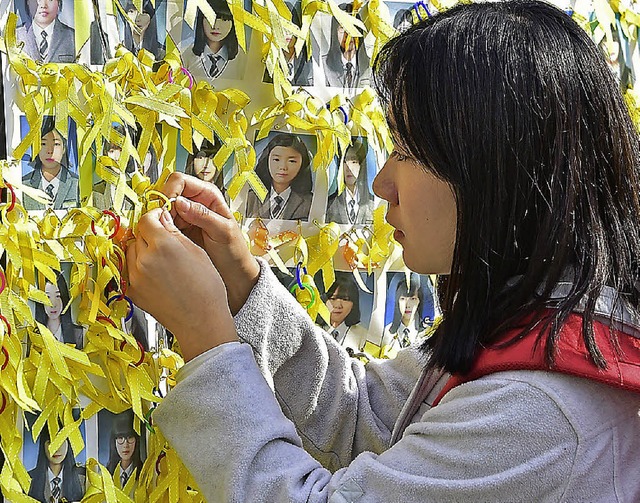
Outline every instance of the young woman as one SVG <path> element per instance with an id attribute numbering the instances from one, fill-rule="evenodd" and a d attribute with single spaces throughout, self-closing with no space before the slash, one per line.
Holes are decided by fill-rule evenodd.
<path id="1" fill-rule="evenodd" d="M 327 212 L 327 221 L 348 224 L 362 224 L 372 222 L 372 215 L 374 207 L 373 198 L 369 190 L 366 159 L 367 147 L 363 142 L 356 140 L 346 149 L 343 161 L 343 173 L 345 188 L 341 194 L 336 193 L 329 197 Z"/>
<path id="2" fill-rule="evenodd" d="M 351 354 L 361 353 L 367 338 L 367 332 L 360 324 L 359 288 L 351 274 L 337 272 L 335 280 L 326 293 L 323 298 L 330 312 L 330 325 L 324 329 L 343 347 Z"/>
<path id="3" fill-rule="evenodd" d="M 362 37 L 350 37 L 333 16 L 331 22 L 331 37 L 328 52 L 322 57 L 323 69 L 325 77 L 325 85 L 333 87 L 337 87 L 348 90 L 369 85 L 371 77 L 370 61 L 364 47 Z M 353 12 L 353 3 L 344 3 L 339 5 L 340 9 L 350 14 Z"/>
<path id="4" fill-rule="evenodd" d="M 361 365 L 311 322 L 262 263 L 251 257 L 231 214 L 214 192 L 202 193 L 202 183 L 176 174 L 165 187 L 168 197 L 178 196 L 175 221 L 162 209 L 147 214 L 139 223 L 135 244 L 128 249 L 130 294 L 177 336 L 187 361 L 178 382 L 154 413 L 154 421 L 194 475 L 207 501 L 554 501 L 639 501 L 638 452 L 640 448 L 640 371 L 638 267 L 640 252 L 640 145 L 616 81 L 596 45 L 565 12 L 539 1 L 511 1 L 462 4 L 414 26 L 384 47 L 374 67 L 377 85 L 397 146 L 374 182 L 374 193 L 388 201 L 387 221 L 393 226 L 407 266 L 419 273 L 446 275 L 440 286 L 443 319 L 422 349 L 407 348 L 394 359 Z M 183 428 L 191 418 L 200 426 Z"/>
<path id="5" fill-rule="evenodd" d="M 77 349 L 83 349 L 83 331 L 82 327 L 74 323 L 71 316 L 71 310 L 69 307 L 63 314 L 63 310 L 69 302 L 70 296 L 66 281 L 62 273 L 57 275 L 57 282 L 54 284 L 48 281 L 45 283 L 44 290 L 52 305 L 48 306 L 38 303 L 35 304 L 35 320 L 46 326 L 59 341 L 75 345 Z"/>
<path id="6" fill-rule="evenodd" d="M 186 166 L 185 173 L 189 175 L 194 176 L 204 181 L 215 184 L 222 189 L 223 185 L 223 171 L 214 165 L 214 158 L 221 147 L 220 143 L 216 138 L 216 142 L 212 145 L 208 140 L 204 140 L 199 149 L 194 147 L 194 155 L 189 155 Z"/>
<path id="7" fill-rule="evenodd" d="M 219 77 L 231 77 L 228 73 L 223 75 L 230 61 L 234 60 L 238 54 L 238 43 L 232 14 L 225 0 L 208 0 L 216 15 L 216 20 L 213 26 L 205 17 L 202 12 L 198 9 L 196 17 L 195 32 L 195 38 L 193 46 L 189 47 L 182 53 L 183 66 L 197 79 L 213 80 Z"/>
<path id="8" fill-rule="evenodd" d="M 109 460 L 107 464 L 107 468 L 114 478 L 118 487 L 123 488 L 131 477 L 139 475 L 143 463 L 140 452 L 141 452 L 140 437 L 133 428 L 132 424 L 132 415 L 128 413 L 123 413 L 115 418 L 110 437 L 109 451 Z"/>
<path id="9" fill-rule="evenodd" d="M 158 37 L 155 19 L 155 9 L 153 5 L 149 0 L 143 1 L 143 11 L 140 13 L 133 3 L 129 2 L 125 7 L 126 14 L 134 23 L 133 29 L 127 20 L 124 20 L 124 46 L 136 55 L 140 49 L 145 49 L 153 54 L 157 60 L 162 59 L 165 53 L 163 45 L 159 42 Z"/>
<path id="10" fill-rule="evenodd" d="M 31 483 L 28 495 L 41 503 L 59 503 L 63 501 L 80 501 L 85 494 L 85 468 L 76 464 L 68 440 L 64 442 L 58 450 L 53 453 L 49 453 L 50 438 L 48 428 L 45 426 L 40 434 L 38 456 L 35 468 L 29 471 Z"/>
<path id="11" fill-rule="evenodd" d="M 79 203 L 78 196 L 78 176 L 69 169 L 69 160 L 67 148 L 67 141 L 55 128 L 55 118 L 47 115 L 43 121 L 41 132 L 41 148 L 33 163 L 33 170 L 22 177 L 23 184 L 42 190 L 48 194 L 52 202 L 47 206 L 34 200 L 25 194 L 23 198 L 23 204 L 26 210 L 40 210 L 49 207 L 55 210 L 77 207 Z"/>
<path id="12" fill-rule="evenodd" d="M 262 152 L 256 164 L 255 172 L 269 190 L 267 197 L 261 202 L 253 191 L 249 191 L 247 199 L 246 216 L 251 217 L 270 218 L 286 220 L 308 220 L 312 199 L 311 156 L 304 142 L 296 135 L 285 133 L 279 133 L 272 138 Z"/>

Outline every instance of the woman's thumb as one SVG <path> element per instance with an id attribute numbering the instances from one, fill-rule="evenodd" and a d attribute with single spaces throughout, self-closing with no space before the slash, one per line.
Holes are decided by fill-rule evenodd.
<path id="1" fill-rule="evenodd" d="M 174 207 L 179 216 L 188 224 L 198 227 L 205 233 L 211 236 L 215 234 L 215 230 L 218 218 L 222 218 L 218 214 L 208 208 L 204 205 L 198 202 L 190 200 L 180 195 L 174 203 Z"/>

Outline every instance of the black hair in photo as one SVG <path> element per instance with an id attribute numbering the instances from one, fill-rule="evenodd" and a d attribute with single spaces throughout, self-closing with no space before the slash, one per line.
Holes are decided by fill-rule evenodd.
<path id="1" fill-rule="evenodd" d="M 60 163 L 63 169 L 69 167 L 69 161 L 67 139 L 63 137 L 55 127 L 55 117 L 51 116 L 44 116 L 41 129 L 41 138 L 52 131 L 54 131 L 60 135 L 63 147 L 63 154 Z M 32 155 L 34 169 L 41 169 L 42 163 L 38 151 Z"/>
<path id="2" fill-rule="evenodd" d="M 390 329 L 390 334 L 396 334 L 402 321 L 402 313 L 399 307 L 399 301 L 400 297 L 410 297 L 417 296 L 419 300 L 414 316 L 413 321 L 414 328 L 418 331 L 422 330 L 424 327 L 422 323 L 422 315 L 424 304 L 424 293 L 421 287 L 421 280 L 419 275 L 415 273 L 410 273 L 410 280 L 408 285 L 403 273 L 403 276 L 397 283 L 395 292 L 394 313 Z"/>
<path id="3" fill-rule="evenodd" d="M 157 58 L 163 53 L 164 49 L 163 45 L 159 42 L 155 17 L 155 9 L 150 0 L 144 0 L 143 5 L 143 13 L 150 15 L 150 22 L 142 37 L 141 43 L 141 47 L 152 53 Z M 129 50 L 133 50 L 134 44 L 131 26 L 127 20 L 124 20 L 124 44 Z M 125 12 L 129 12 L 133 10 L 138 11 L 133 3 L 129 1 L 125 5 Z M 135 22 L 135 18 L 130 21 Z"/>
<path id="4" fill-rule="evenodd" d="M 325 303 L 335 294 L 349 299 L 354 304 L 350 312 L 345 319 L 344 322 L 346 326 L 350 327 L 360 322 L 359 292 L 359 288 L 351 273 L 340 272 L 336 272 L 336 276 L 334 282 L 323 296 L 323 299 Z"/>
<path id="5" fill-rule="evenodd" d="M 413 22 L 413 15 L 411 9 L 399 9 L 396 13 L 393 20 L 393 27 L 397 29 L 403 24 L 407 23 L 412 26 Z"/>
<path id="6" fill-rule="evenodd" d="M 558 332 L 573 309 L 584 299 L 583 337 L 595 365 L 607 366 L 594 341 L 593 325 L 595 301 L 605 285 L 617 289 L 621 298 L 638 308 L 638 259 L 640 255 L 639 142 L 618 85 L 602 54 L 586 34 L 566 13 L 542 1 L 513 0 L 459 5 L 419 23 L 385 45 L 374 64 L 374 81 L 390 119 L 394 141 L 423 167 L 451 185 L 457 204 L 457 233 L 451 272 L 440 286 L 443 321 L 425 345 L 432 353 L 430 365 L 461 373 L 468 371 L 481 344 L 486 346 L 515 329 L 521 338 L 533 328 L 539 329 L 549 363 L 553 362 Z M 556 283 L 568 277 L 572 284 L 570 293 L 558 301 L 551 298 Z"/>
<path id="7" fill-rule="evenodd" d="M 372 195 L 369 188 L 368 179 L 367 160 L 368 147 L 366 143 L 360 140 L 353 140 L 352 144 L 347 147 L 343 159 L 343 170 L 347 170 L 346 162 L 349 160 L 357 160 L 360 165 L 360 170 L 356 182 L 356 186 L 358 190 L 359 200 L 360 203 L 364 203 L 373 199 Z"/>
<path id="8" fill-rule="evenodd" d="M 70 307 L 60 315 L 63 342 L 67 343 L 74 344 L 80 349 L 82 344 L 81 340 L 77 339 L 81 337 L 82 331 L 82 327 L 73 322 L 71 314 L 71 309 Z M 70 295 L 66 280 L 63 274 L 58 273 L 56 285 L 59 291 L 63 309 L 67 306 L 70 300 Z M 43 325 L 47 326 L 49 318 L 45 311 L 45 306 L 37 301 L 35 304 L 35 320 Z M 50 283 L 47 279 L 46 283 Z"/>
<path id="9" fill-rule="evenodd" d="M 333 70 L 337 72 L 343 72 L 342 55 L 341 43 L 337 36 L 337 32 L 339 24 L 335 17 L 332 17 L 331 22 L 331 27 L 329 48 L 326 59 L 326 64 Z M 365 58 L 368 57 L 364 54 L 363 41 L 362 37 L 356 40 L 356 57 L 357 67 L 360 68 L 361 64 L 361 58 Z M 353 12 L 353 3 L 342 3 L 338 7 L 349 14 Z M 360 19 L 359 14 L 355 18 Z"/>
<path id="10" fill-rule="evenodd" d="M 121 459 L 116 447 L 116 439 L 120 437 L 127 438 L 135 437 L 136 441 L 134 451 L 132 457 L 132 462 L 139 476 L 143 463 L 141 456 L 141 438 L 136 432 L 133 427 L 133 415 L 130 410 L 115 416 L 113 423 L 109 441 L 109 458 L 106 468 L 113 475 Z"/>
<path id="11" fill-rule="evenodd" d="M 28 472 L 32 479 L 28 495 L 33 498 L 42 502 L 46 501 L 45 496 L 45 486 L 49 484 L 49 461 L 45 447 L 45 443 L 50 441 L 50 435 L 47 425 L 40 432 L 38 454 L 36 465 L 34 469 Z M 62 481 L 61 488 L 63 497 L 69 501 L 80 501 L 84 495 L 85 492 L 80 475 L 84 468 L 76 466 L 74 456 L 68 440 L 64 440 L 67 442 L 67 452 L 62 464 L 62 469 L 61 473 Z"/>
<path id="12" fill-rule="evenodd" d="M 297 135 L 286 133 L 277 133 L 269 142 L 262 152 L 256 164 L 255 172 L 268 190 L 272 184 L 272 178 L 269 169 L 269 155 L 274 148 L 279 146 L 292 148 L 298 152 L 302 158 L 302 162 L 300 170 L 297 175 L 292 181 L 290 186 L 293 192 L 300 194 L 312 193 L 311 160 L 311 156 L 305 143 Z"/>
<path id="13" fill-rule="evenodd" d="M 232 25 L 231 30 L 227 36 L 223 39 L 224 44 L 227 48 L 229 61 L 235 59 L 238 53 L 239 48 L 234 20 L 226 0 L 208 0 L 208 2 L 216 14 L 217 18 L 227 21 L 232 21 Z M 203 24 L 205 19 L 204 15 L 199 8 L 196 15 L 195 30 L 195 37 L 192 51 L 197 56 L 201 56 L 208 41 L 205 33 Z"/>

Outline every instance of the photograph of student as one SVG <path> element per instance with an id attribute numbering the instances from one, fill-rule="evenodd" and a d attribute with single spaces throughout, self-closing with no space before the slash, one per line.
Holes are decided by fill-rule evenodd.
<path id="1" fill-rule="evenodd" d="M 379 345 L 388 356 L 394 356 L 398 350 L 408 347 L 416 342 L 427 327 L 427 320 L 433 321 L 433 299 L 428 278 L 411 272 L 409 286 L 404 273 L 397 273 L 390 283 L 391 288 L 396 283 L 395 290 L 393 294 L 393 304 L 387 303 L 387 319 L 392 311 L 392 321 L 386 325 Z"/>
<path id="2" fill-rule="evenodd" d="M 78 175 L 69 169 L 69 160 L 67 140 L 55 129 L 55 121 L 53 117 L 47 115 L 43 121 L 41 132 L 41 148 L 34 160 L 29 164 L 33 169 L 23 176 L 22 181 L 25 185 L 42 190 L 52 199 L 50 207 L 36 201 L 24 193 L 23 197 L 23 204 L 26 210 L 40 210 L 48 207 L 55 210 L 72 208 L 78 206 Z"/>
<path id="3" fill-rule="evenodd" d="M 157 155 L 153 146 L 150 146 L 149 149 L 145 155 L 143 161 L 142 170 L 143 174 L 149 178 L 152 184 L 158 180 L 160 172 Z"/>
<path id="4" fill-rule="evenodd" d="M 58 19 L 63 10 L 63 0 L 26 0 L 26 23 L 16 30 L 17 41 L 25 43 L 23 49 L 30 58 L 43 63 L 73 63 L 76 59 L 75 36 L 75 30 Z M 64 0 L 71 12 L 67 19 L 73 19 L 73 0 Z"/>
<path id="5" fill-rule="evenodd" d="M 28 472 L 31 479 L 31 483 L 28 495 L 40 502 L 46 503 L 78 502 L 83 498 L 85 491 L 85 485 L 86 471 L 84 467 L 76 464 L 68 439 L 53 453 L 49 453 L 50 438 L 48 429 L 46 425 L 39 436 L 39 445 L 36 466 Z"/>
<path id="6" fill-rule="evenodd" d="M 334 282 L 323 296 L 323 300 L 330 312 L 330 326 L 324 326 L 325 330 L 343 347 L 352 355 L 360 353 L 364 347 L 367 339 L 367 330 L 361 325 L 360 300 L 359 288 L 352 274 L 347 272 L 336 272 L 336 277 Z"/>
<path id="7" fill-rule="evenodd" d="M 396 13 L 393 20 L 393 27 L 400 33 L 402 33 L 412 26 L 413 22 L 413 15 L 411 9 L 399 9 Z"/>
<path id="8" fill-rule="evenodd" d="M 184 67 L 198 80 L 204 79 L 210 81 L 222 76 L 226 78 L 238 77 L 225 71 L 229 65 L 238 55 L 239 47 L 232 15 L 226 0 L 207 0 L 217 15 L 213 27 L 198 8 L 196 17 L 195 30 L 193 45 L 186 48 L 181 55 Z"/>
<path id="9" fill-rule="evenodd" d="M 327 86 L 351 89 L 368 85 L 371 77 L 370 61 L 365 49 L 362 37 L 350 37 L 333 16 L 331 22 L 331 35 L 328 52 L 322 56 L 323 68 Z M 338 6 L 349 14 L 353 11 L 353 3 L 343 3 Z"/>
<path id="10" fill-rule="evenodd" d="M 312 61 L 308 57 L 308 53 L 306 44 L 298 57 L 294 51 L 297 38 L 288 33 L 285 39 L 288 45 L 284 51 L 284 55 L 287 62 L 288 70 L 287 79 L 295 86 L 313 86 L 313 74 Z M 300 3 L 293 5 L 287 2 L 286 4 L 291 13 L 291 20 L 296 26 L 301 27 L 301 19 L 299 11 Z M 265 69 L 263 82 L 268 83 L 272 83 L 273 79 Z"/>
<path id="11" fill-rule="evenodd" d="M 269 191 L 266 198 L 262 203 L 251 189 L 248 193 L 246 211 L 246 216 L 272 219 L 291 220 L 308 220 L 313 196 L 312 189 L 311 162 L 311 156 L 305 143 L 297 135 L 286 133 L 278 133 L 270 139 L 267 145 L 261 153 L 256 165 L 255 171 Z"/>
<path id="12" fill-rule="evenodd" d="M 368 182 L 367 155 L 368 148 L 365 142 L 356 139 L 346 150 L 343 160 L 343 167 L 344 189 L 341 194 L 335 193 L 329 197 L 326 221 L 347 224 L 363 224 L 372 222 L 374 206 L 374 198 L 370 191 Z"/>
<path id="13" fill-rule="evenodd" d="M 143 463 L 141 452 L 142 448 L 140 435 L 133 430 L 133 416 L 130 410 L 114 417 L 110 434 L 109 443 L 109 458 L 106 466 L 108 470 L 112 475 L 117 487 L 124 488 L 129 479 L 133 476 L 137 477 L 140 473 Z"/>
<path id="14" fill-rule="evenodd" d="M 445 502 L 640 502 L 640 479 L 637 468 L 640 449 L 640 352 L 637 322 L 640 315 L 640 139 L 618 84 L 603 55 L 585 30 L 563 11 L 541 0 L 463 3 L 434 15 L 390 40 L 378 53 L 374 79 L 396 147 L 372 183 L 375 195 L 388 202 L 386 217 L 408 268 L 422 275 L 438 274 L 443 318 L 428 340 L 399 351 L 396 358 L 363 364 L 338 348 L 273 277 L 267 262 L 252 256 L 230 209 L 198 180 L 175 172 L 164 187 L 168 197 L 190 194 L 201 205 L 177 204 L 170 212 L 153 210 L 140 217 L 135 241 L 129 242 L 127 261 L 132 298 L 175 333 L 185 359 L 179 384 L 170 390 L 152 414 L 154 423 L 194 477 L 204 499 L 263 503 L 276 501 Z M 225 238 L 199 245 L 180 232 L 177 223 L 193 237 L 196 230 Z M 183 227 L 183 221 L 199 222 L 196 227 Z"/>
<path id="15" fill-rule="evenodd" d="M 124 46 L 133 53 L 137 54 L 139 50 L 144 49 L 150 52 L 154 55 L 157 61 L 165 57 L 165 49 L 163 44 L 159 41 L 156 16 L 156 10 L 158 6 L 154 7 L 150 0 L 144 0 L 142 13 L 138 11 L 134 4 L 130 2 L 125 5 L 125 11 L 129 19 L 121 19 L 121 25 L 124 36 Z M 130 24 L 129 20 L 134 24 Z"/>
<path id="16" fill-rule="evenodd" d="M 53 305 L 49 306 L 39 303 L 35 303 L 35 319 L 48 328 L 57 340 L 65 343 L 74 344 L 77 349 L 83 349 L 83 328 L 72 321 L 71 307 L 68 307 L 64 313 L 62 312 L 69 302 L 70 298 L 67 282 L 62 272 L 58 274 L 56 284 L 46 281 L 44 291 Z"/>
<path id="17" fill-rule="evenodd" d="M 223 169 L 219 169 L 214 163 L 214 157 L 221 148 L 221 144 L 217 138 L 213 146 L 209 141 L 205 139 L 199 149 L 194 146 L 194 155 L 190 154 L 187 159 L 185 173 L 189 175 L 194 176 L 204 181 L 213 183 L 222 190 L 224 189 L 224 178 Z"/>

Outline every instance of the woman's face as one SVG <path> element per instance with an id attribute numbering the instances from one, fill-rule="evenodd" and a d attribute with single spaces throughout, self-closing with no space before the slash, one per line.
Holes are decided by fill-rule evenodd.
<path id="1" fill-rule="evenodd" d="M 341 293 L 338 287 L 327 301 L 326 305 L 330 312 L 330 320 L 331 326 L 335 328 L 343 322 L 350 313 L 353 308 L 353 302 L 345 293 Z"/>
<path id="2" fill-rule="evenodd" d="M 402 247 L 404 262 L 410 269 L 421 274 L 450 274 L 456 238 L 457 212 L 456 200 L 452 187 L 416 161 L 394 150 L 374 181 L 373 188 L 377 196 L 388 201 L 386 220 L 395 228 L 394 237 Z"/>
<path id="3" fill-rule="evenodd" d="M 151 15 L 145 12 L 140 12 L 135 9 L 131 9 L 126 12 L 130 19 L 134 21 L 136 29 L 140 32 L 144 32 L 149 26 L 151 21 Z"/>
<path id="4" fill-rule="evenodd" d="M 355 186 L 357 180 L 360 172 L 361 166 L 360 160 L 355 156 L 347 154 L 344 161 L 344 180 L 346 185 L 350 187 Z"/>
<path id="5" fill-rule="evenodd" d="M 63 306 L 60 291 L 56 285 L 49 282 L 45 283 L 45 292 L 50 301 L 52 305 L 50 306 L 45 305 L 44 307 L 45 313 L 49 319 L 56 319 L 60 317 Z"/>
<path id="6" fill-rule="evenodd" d="M 58 465 L 62 464 L 67 454 L 68 450 L 68 441 L 63 442 L 63 443 L 52 455 L 49 451 L 50 440 L 46 440 L 44 446 L 46 455 L 48 460 L 51 465 Z"/>
<path id="7" fill-rule="evenodd" d="M 269 171 L 274 184 L 285 186 L 289 186 L 293 180 L 298 174 L 302 166 L 302 155 L 295 149 L 291 147 L 275 146 L 269 154 Z"/>
<path id="8" fill-rule="evenodd" d="M 195 175 L 202 180 L 209 182 L 213 182 L 215 176 L 217 171 L 213 161 L 213 155 L 208 155 L 205 151 L 201 151 L 196 154 L 193 160 L 193 167 Z"/>
<path id="9" fill-rule="evenodd" d="M 209 42 L 219 42 L 224 40 L 230 32 L 233 26 L 233 20 L 223 20 L 219 17 L 217 17 L 213 27 L 205 17 L 203 20 L 203 26 L 204 32 L 206 37 Z"/>
<path id="10" fill-rule="evenodd" d="M 116 438 L 116 449 L 118 454 L 122 461 L 126 462 L 130 461 L 134 453 L 136 445 L 137 440 L 135 436 L 120 436 Z"/>
<path id="11" fill-rule="evenodd" d="M 41 148 L 39 154 L 39 158 L 42 164 L 43 169 L 55 170 L 59 169 L 65 150 L 63 140 L 60 134 L 56 130 L 52 130 L 41 137 Z"/>
<path id="12" fill-rule="evenodd" d="M 351 52 L 356 50 L 358 42 L 357 37 L 353 37 L 348 34 L 340 24 L 338 24 L 337 29 L 336 35 L 342 52 Z"/>
<path id="13" fill-rule="evenodd" d="M 404 320 L 409 320 L 413 319 L 418 307 L 419 303 L 419 298 L 417 294 L 411 294 L 403 295 L 399 296 L 398 300 L 398 304 L 399 310 Z"/>

